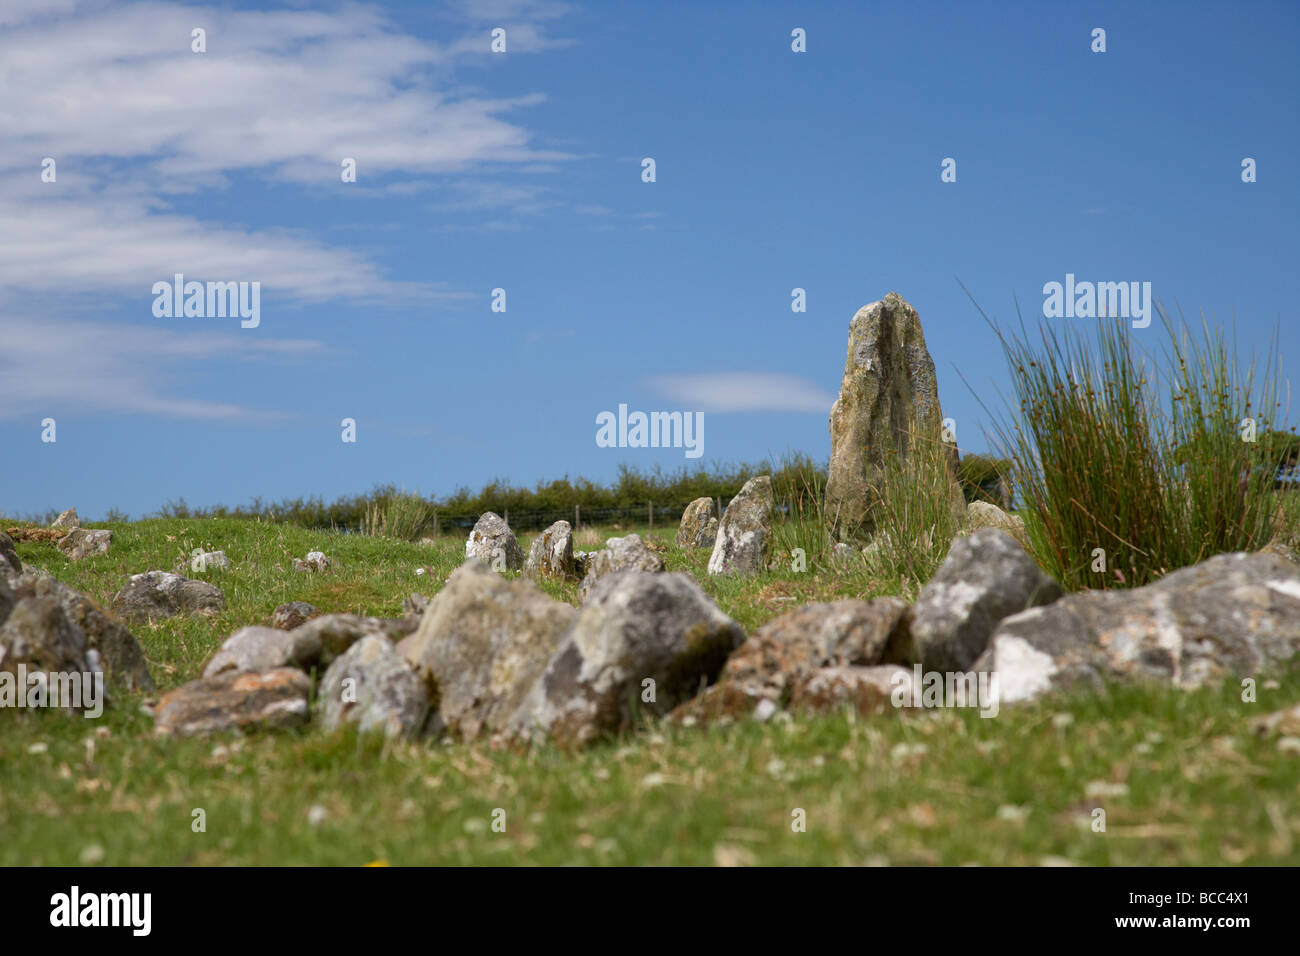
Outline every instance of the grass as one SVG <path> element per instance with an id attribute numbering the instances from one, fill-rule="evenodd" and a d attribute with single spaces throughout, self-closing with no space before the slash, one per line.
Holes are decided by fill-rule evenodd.
<path id="1" fill-rule="evenodd" d="M 1136 686 L 1004 709 L 992 720 L 961 709 L 861 718 L 846 714 L 698 728 L 655 726 L 587 750 L 493 751 L 484 745 L 405 743 L 317 731 L 194 740 L 157 739 L 139 696 L 123 696 L 97 721 L 46 711 L 0 710 L 0 864 L 406 864 L 712 864 L 720 861 L 777 864 L 1037 864 L 1057 857 L 1085 864 L 1300 864 L 1300 755 L 1249 733 L 1250 718 L 1300 701 L 1300 669 L 1260 683 L 1259 703 L 1244 704 L 1232 684 L 1192 693 Z M 215 618 L 174 620 L 135 629 L 162 690 L 193 679 L 224 636 L 244 624 L 264 621 L 279 602 L 304 599 L 326 610 L 395 616 L 410 591 L 433 592 L 459 563 L 464 543 L 449 536 L 427 546 L 381 537 L 317 533 L 294 526 L 235 519 L 157 519 L 115 525 L 111 553 L 70 565 L 51 543 L 20 542 L 20 556 L 106 603 L 129 573 L 168 567 L 197 546 L 225 549 L 235 567 L 196 575 L 222 586 L 228 608 Z M 604 537 L 635 530 L 664 547 L 669 571 L 688 570 L 748 632 L 798 603 L 896 593 L 911 585 L 859 569 L 775 570 L 751 580 L 708 579 L 706 551 L 683 552 L 670 545 L 675 528 L 605 530 Z M 289 559 L 317 548 L 331 557 L 334 570 L 320 574 L 294 573 Z M 551 595 L 576 604 L 576 585 L 547 583 Z M 1107 832 L 1093 833 L 1091 812 L 1100 806 L 1107 814 Z M 806 811 L 807 832 L 791 832 L 795 809 Z M 204 810 L 207 832 L 193 832 L 194 809 Z M 504 834 L 490 826 L 496 808 L 506 811 Z"/>

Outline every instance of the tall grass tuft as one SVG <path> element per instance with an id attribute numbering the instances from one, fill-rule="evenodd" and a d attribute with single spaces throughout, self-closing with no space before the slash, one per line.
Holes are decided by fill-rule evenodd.
<path id="1" fill-rule="evenodd" d="M 410 541 L 415 541 L 432 532 L 434 521 L 434 507 L 418 494 L 390 490 L 382 497 L 369 504 L 364 512 L 362 528 L 364 534 L 377 537 L 381 536 Z"/>
<path id="2" fill-rule="evenodd" d="M 1031 344 L 1021 316 L 1019 335 L 1005 335 L 985 316 L 1001 340 L 1016 392 L 1016 406 L 994 426 L 1009 459 L 1035 556 L 1046 569 L 1071 589 L 1137 586 L 1218 553 L 1259 548 L 1296 515 L 1296 495 L 1274 493 L 1275 471 L 1263 445 L 1246 439 L 1273 426 L 1281 378 L 1270 354 L 1262 370 L 1253 360 L 1243 369 L 1220 329 L 1212 330 L 1203 318 L 1199 334 L 1159 310 L 1169 343 L 1160 356 L 1138 351 L 1128 322 L 1101 321 L 1092 334 L 1039 325 L 1039 344 Z"/>

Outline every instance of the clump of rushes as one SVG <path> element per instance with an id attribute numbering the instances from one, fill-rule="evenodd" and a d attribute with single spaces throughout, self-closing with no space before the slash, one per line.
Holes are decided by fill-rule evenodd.
<path id="1" fill-rule="evenodd" d="M 1220 328 L 1212 329 L 1204 317 L 1198 331 L 1160 311 L 1166 344 L 1159 355 L 1139 351 L 1128 322 L 1101 321 L 1091 332 L 1040 325 L 1038 346 L 1032 346 L 1021 315 L 1020 334 L 1006 335 L 984 315 L 999 336 L 1014 384 L 1016 401 L 993 428 L 1009 459 L 1033 551 L 1043 567 L 1072 589 L 1137 586 L 1218 553 L 1259 549 L 1276 534 L 1295 526 L 1300 496 L 1275 490 L 1277 471 L 1269 442 L 1260 442 L 1283 412 L 1278 399 L 1282 382 L 1273 339 L 1263 367 L 1252 358 L 1244 368 Z"/>

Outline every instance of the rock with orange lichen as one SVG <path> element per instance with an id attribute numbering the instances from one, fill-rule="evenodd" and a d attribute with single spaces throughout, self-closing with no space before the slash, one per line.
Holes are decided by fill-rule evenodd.
<path id="1" fill-rule="evenodd" d="M 262 672 L 231 672 L 190 682 L 165 694 L 153 709 L 156 733 L 182 736 L 192 736 L 231 731 L 292 728 L 306 724 L 310 715 L 308 703 L 310 680 L 301 670 L 285 667 Z"/>

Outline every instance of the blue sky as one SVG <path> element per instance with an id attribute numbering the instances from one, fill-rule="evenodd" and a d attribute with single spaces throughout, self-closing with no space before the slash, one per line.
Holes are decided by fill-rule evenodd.
<path id="1" fill-rule="evenodd" d="M 1262 350 L 1279 324 L 1282 359 L 1300 354 L 1296 285 L 1300 246 L 1300 4 L 1286 3 L 555 3 L 549 2 L 202 4 L 3 0 L 0 24 L 0 514 L 19 515 L 76 505 L 85 519 L 116 507 L 138 516 L 182 496 L 192 505 L 358 492 L 387 481 L 434 496 L 501 477 L 522 485 L 566 475 L 610 480 L 621 462 L 674 469 L 688 463 L 681 449 L 598 448 L 596 414 L 618 408 L 705 412 L 704 462 L 752 461 L 793 450 L 828 455 L 827 414 L 842 375 L 849 320 L 860 306 L 897 290 L 920 311 L 943 402 L 964 450 L 985 451 L 986 403 L 1009 385 L 998 346 L 956 280 L 996 319 L 1039 316 L 1046 281 L 1149 281 L 1158 302 L 1235 321 L 1239 346 Z M 262 283 L 259 327 L 224 318 L 155 318 L 151 286 L 181 271 L 189 279 Z M 340 182 L 341 158 L 357 159 L 357 183 Z M 1256 159 L 1258 182 L 1241 182 L 1242 158 Z M 943 158 L 957 160 L 957 182 L 939 181 Z M 807 312 L 790 311 L 792 288 L 806 289 Z M 506 53 L 489 51 L 493 28 L 506 29 Z M 807 53 L 791 52 L 793 28 L 807 30 Z M 1106 53 L 1090 52 L 1093 28 L 1106 29 Z M 206 29 L 206 53 L 191 52 L 192 28 Z M 356 419 L 356 443 L 341 441 L 341 419 Z M 491 311 L 492 289 L 506 289 L 507 312 Z M 657 182 L 642 182 L 642 158 L 655 158 Z M 56 159 L 56 182 L 41 182 L 43 158 Z M 44 418 L 56 419 L 57 442 L 41 442 Z M 1159 321 L 1137 335 L 1158 346 Z"/>

